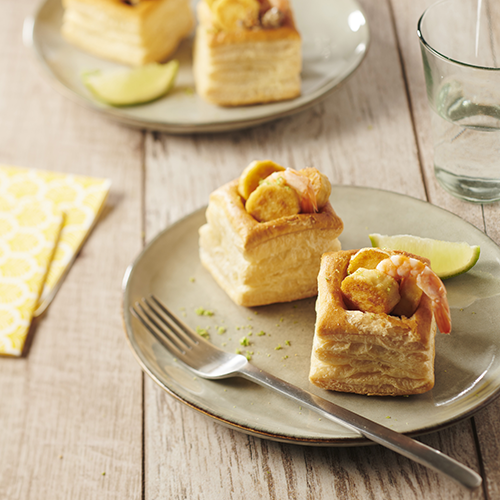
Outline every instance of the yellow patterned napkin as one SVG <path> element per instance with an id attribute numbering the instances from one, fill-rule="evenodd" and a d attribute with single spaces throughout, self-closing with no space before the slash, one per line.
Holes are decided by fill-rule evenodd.
<path id="1" fill-rule="evenodd" d="M 0 165 L 0 206 L 13 207 L 27 200 L 31 202 L 51 202 L 57 210 L 63 213 L 63 224 L 52 260 L 40 295 L 33 315 L 37 316 L 43 312 L 52 299 L 66 273 L 95 223 L 103 207 L 110 188 L 110 181 L 106 179 L 79 176 L 25 168 Z M 0 354 L 4 353 L 4 348 L 0 339 Z"/>
<path id="2" fill-rule="evenodd" d="M 63 221 L 63 215 L 51 201 L 24 200 L 13 204 L 0 196 L 0 353 L 15 356 L 21 355 L 27 334 L 58 239 Z"/>

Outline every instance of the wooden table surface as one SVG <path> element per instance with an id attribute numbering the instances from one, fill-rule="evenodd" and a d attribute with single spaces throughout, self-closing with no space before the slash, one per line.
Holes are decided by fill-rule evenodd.
<path id="1" fill-rule="evenodd" d="M 377 187 L 409 195 L 454 212 L 500 242 L 500 206 L 463 203 L 444 192 L 435 181 L 428 109 L 416 29 L 417 19 L 430 0 L 360 0 L 370 22 L 372 41 L 367 57 L 352 77 L 321 103 L 295 116 L 252 129 L 232 133 L 177 136 L 129 128 L 61 97 L 51 86 L 22 42 L 23 19 L 36 9 L 37 0 L 0 1 L 0 163 L 111 178 L 112 188 L 106 210 L 46 314 L 36 322 L 28 354 L 21 359 L 0 358 L 0 500 L 112 499 L 417 499 L 500 498 L 500 403 L 499 399 L 458 425 L 418 438 L 473 468 L 484 477 L 484 487 L 472 494 L 444 477 L 378 446 L 339 448 L 310 447 L 278 443 L 242 434 L 216 423 L 172 398 L 141 372 L 125 340 L 121 317 L 121 281 L 127 266 L 150 239 L 168 225 L 207 203 L 210 191 L 233 178 L 253 159 L 270 158 L 289 167 L 314 166 L 326 173 L 334 184 Z"/>

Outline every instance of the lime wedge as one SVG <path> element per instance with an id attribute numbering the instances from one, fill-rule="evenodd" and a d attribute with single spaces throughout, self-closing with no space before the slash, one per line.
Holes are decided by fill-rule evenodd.
<path id="1" fill-rule="evenodd" d="M 466 272 L 472 268 L 479 259 L 480 251 L 480 246 L 472 246 L 464 242 L 450 242 L 418 237 L 409 235 L 396 235 L 392 236 L 377 234 L 370 234 L 369 237 L 373 247 L 386 248 L 396 250 L 402 250 L 430 259 L 432 270 L 442 279 L 453 277 Z"/>
<path id="2" fill-rule="evenodd" d="M 100 70 L 84 73 L 81 78 L 87 88 L 101 101 L 114 106 L 124 106 L 145 103 L 156 99 L 168 93 L 173 86 L 178 72 L 179 63 L 176 59 L 165 64 L 151 63 L 137 68 L 113 70 L 102 72 Z"/>

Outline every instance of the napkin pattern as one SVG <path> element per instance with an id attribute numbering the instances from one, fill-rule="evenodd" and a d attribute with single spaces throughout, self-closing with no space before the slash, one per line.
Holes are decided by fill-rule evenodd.
<path id="1" fill-rule="evenodd" d="M 17 167 L 0 165 L 0 208 L 11 209 L 31 203 L 47 204 L 53 206 L 54 213 L 62 214 L 63 222 L 54 252 L 44 279 L 43 288 L 40 293 L 33 314 L 37 315 L 42 312 L 53 296 L 65 274 L 95 223 L 103 207 L 110 188 L 110 181 L 106 179 L 88 177 Z M 10 348 L 9 354 L 14 347 L 8 348 L 0 343 L 0 355 Z M 0 228 L 0 240 L 5 240 Z M 0 295 L 0 304 L 4 303 Z M 0 332 L 2 328 L 0 319 Z"/>
<path id="2" fill-rule="evenodd" d="M 0 353 L 17 356 L 21 354 L 33 315 L 59 236 L 64 216 L 51 201 L 35 201 L 27 199 L 15 204 L 9 203 L 7 199 L 0 197 Z"/>

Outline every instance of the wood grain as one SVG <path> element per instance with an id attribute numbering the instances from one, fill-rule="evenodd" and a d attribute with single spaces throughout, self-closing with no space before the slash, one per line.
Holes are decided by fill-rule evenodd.
<path id="1" fill-rule="evenodd" d="M 40 74 L 31 55 L 21 43 L 22 20 L 36 7 L 34 1 L 0 3 L 0 163 L 79 174 L 111 178 L 113 185 L 106 211 L 81 252 L 54 301 L 34 329 L 31 347 L 26 357 L 19 359 L 0 359 L 0 498 L 8 500 L 109 499 L 140 498 L 142 489 L 142 375 L 125 342 L 120 317 L 120 284 L 125 268 L 141 247 L 141 196 L 142 134 L 111 123 L 59 96 Z"/>
<path id="2" fill-rule="evenodd" d="M 146 498 L 241 499 L 282 499 L 342 499 L 365 498 L 404 499 L 482 498 L 482 492 L 469 494 L 442 476 L 378 446 L 343 448 L 310 447 L 276 443 L 249 436 L 226 428 L 196 413 L 153 388 L 156 395 L 154 403 L 164 418 L 160 427 L 150 427 L 156 439 L 148 441 L 151 445 L 146 456 L 161 454 L 161 459 L 147 466 L 147 470 L 155 473 L 146 481 Z M 460 450 L 450 449 L 443 443 L 450 441 L 457 443 L 470 438 L 455 427 L 451 434 L 444 433 L 421 439 L 427 443 L 437 447 L 474 467 L 475 457 L 468 459 Z M 147 408 L 151 410 L 152 394 Z M 160 441 L 157 436 L 169 436 Z"/>

